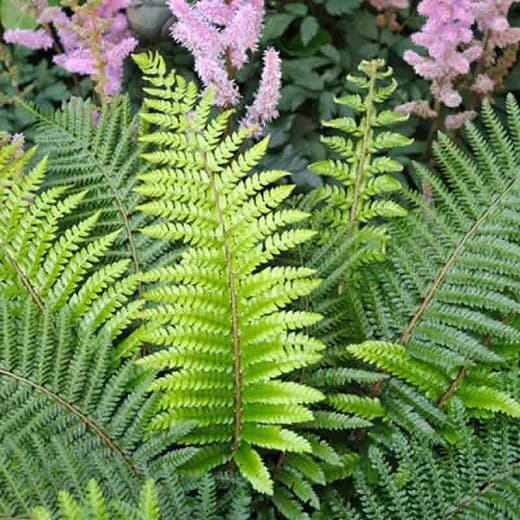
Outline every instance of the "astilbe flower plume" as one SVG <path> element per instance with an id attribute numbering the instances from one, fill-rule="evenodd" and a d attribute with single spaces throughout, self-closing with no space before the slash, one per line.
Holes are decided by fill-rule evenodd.
<path id="1" fill-rule="evenodd" d="M 276 107 L 278 101 L 281 84 L 281 71 L 279 62 L 280 60 L 278 52 L 273 49 L 268 49 L 264 55 L 264 67 L 260 83 L 254 102 L 247 110 L 242 126 L 246 128 L 253 128 L 257 126 L 256 134 L 258 134 L 264 126 L 278 115 Z"/>
<path id="2" fill-rule="evenodd" d="M 475 21 L 475 17 L 471 0 L 423 0 L 418 7 L 419 13 L 427 18 L 426 22 L 420 31 L 412 36 L 413 42 L 427 49 L 429 56 L 422 56 L 411 50 L 405 52 L 404 59 L 412 66 L 419 75 L 432 81 L 432 95 L 447 107 L 458 107 L 463 99 L 453 84 L 458 76 L 469 73 L 471 63 L 480 57 L 482 46 L 478 43 L 473 43 L 473 33 L 472 26 Z"/>
<path id="3" fill-rule="evenodd" d="M 421 31 L 412 35 L 412 40 L 427 49 L 427 55 L 423 56 L 412 50 L 405 51 L 404 59 L 413 66 L 417 74 L 431 81 L 431 91 L 436 103 L 435 110 L 425 111 L 423 105 L 419 105 L 415 102 L 407 103 L 397 108 L 404 112 L 434 116 L 439 113 L 443 105 L 449 108 L 455 108 L 461 106 L 463 100 L 460 90 L 464 88 L 469 92 L 469 110 L 447 115 L 444 125 L 449 129 L 455 129 L 474 116 L 475 100 L 492 94 L 496 87 L 493 71 L 493 67 L 497 66 L 498 55 L 496 50 L 510 48 L 520 43 L 520 28 L 511 28 L 506 15 L 514 0 L 422 0 L 418 7 L 419 13 L 426 17 L 426 22 Z M 470 71 L 475 61 L 474 72 Z"/>
<path id="4" fill-rule="evenodd" d="M 72 12 L 70 16 L 61 8 L 47 5 L 43 0 L 31 3 L 30 8 L 43 28 L 33 31 L 16 29 L 4 32 L 4 40 L 9 43 L 16 43 L 35 49 L 49 49 L 53 44 L 53 37 L 50 27 L 54 26 L 62 51 L 53 56 L 53 61 L 70 72 L 74 73 L 90 75 L 97 86 L 97 90 L 102 97 L 117 94 L 121 90 L 123 61 L 137 45 L 137 40 L 131 36 L 125 14 L 121 10 L 130 5 L 130 0 L 89 0 L 80 6 L 77 0 L 68 0 L 61 3 L 71 8 Z"/>
<path id="5" fill-rule="evenodd" d="M 485 41 L 484 58 L 488 64 L 494 63 L 496 56 L 495 50 L 504 48 L 520 43 L 520 28 L 515 28 L 510 26 L 507 16 L 509 9 L 515 0 L 474 0 L 473 7 L 477 24 L 480 31 L 486 35 Z"/>
<path id="6" fill-rule="evenodd" d="M 206 87 L 212 87 L 214 91 L 214 103 L 220 107 L 233 106 L 238 102 L 240 97 L 239 89 L 234 77 L 236 70 L 240 68 L 247 62 L 249 53 L 256 50 L 262 27 L 264 12 L 264 0 L 200 0 L 191 5 L 185 0 L 169 0 L 170 8 L 177 20 L 171 27 L 171 34 L 176 41 L 190 50 L 194 57 L 196 71 Z M 241 127 L 255 128 L 256 133 L 260 133 L 265 124 L 275 117 L 281 82 L 281 67 L 278 53 L 273 50 L 267 50 L 264 55 L 264 69 L 255 102 L 249 107 Z"/>

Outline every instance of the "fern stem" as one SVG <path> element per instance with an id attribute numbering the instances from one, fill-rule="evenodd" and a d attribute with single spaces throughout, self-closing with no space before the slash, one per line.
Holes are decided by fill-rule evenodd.
<path id="1" fill-rule="evenodd" d="M 432 282 L 431 286 L 417 310 L 403 331 L 398 341 L 399 343 L 404 344 L 412 333 L 417 322 L 419 321 L 438 290 L 444 281 L 450 269 L 463 252 L 468 243 L 478 231 L 480 227 L 501 202 L 503 197 L 507 195 L 514 189 L 516 184 L 520 182 L 520 178 L 516 178 L 508 185 L 500 195 L 496 197 L 490 205 L 466 232 L 454 250 L 441 268 L 437 276 Z"/>
<path id="2" fill-rule="evenodd" d="M 139 274 L 142 270 L 139 255 L 136 245 L 132 228 L 130 222 L 129 211 L 125 208 L 124 203 L 118 191 L 116 186 L 112 183 L 110 174 L 106 170 L 104 165 L 99 163 L 96 156 L 91 150 L 91 146 L 87 144 L 78 136 L 71 132 L 73 139 L 79 141 L 81 148 L 100 172 L 117 206 L 127 238 L 130 256 L 133 266 L 134 272 Z M 51 118 L 46 116 L 33 107 L 22 99 L 19 99 L 20 105 L 38 119 L 43 120 L 48 124 L 54 127 L 59 131 L 63 129 Z M 143 300 L 143 284 L 139 281 L 137 287 L 137 296 L 139 300 Z M 148 345 L 143 345 L 140 352 L 144 357 L 148 352 Z"/>
<path id="3" fill-rule="evenodd" d="M 86 427 L 93 431 L 98 438 L 114 453 L 121 457 L 124 463 L 133 475 L 137 475 L 137 470 L 121 448 L 118 447 L 107 434 L 103 432 L 101 428 L 91 420 L 75 406 L 56 393 L 40 384 L 30 379 L 7 370 L 0 368 L 0 376 L 8 377 L 36 389 L 57 402 L 69 411 L 73 415 L 86 425 Z"/>
<path id="4" fill-rule="evenodd" d="M 520 178 L 516 177 L 505 188 L 491 203 L 468 230 L 464 234 L 446 261 L 441 267 L 437 275 L 433 280 L 429 289 L 418 308 L 399 337 L 398 343 L 404 345 L 412 333 L 416 325 L 420 320 L 443 283 L 448 273 L 453 265 L 463 253 L 468 243 L 475 235 L 478 231 L 480 227 L 502 201 L 516 186 L 520 182 Z M 466 368 L 462 366 L 454 380 L 450 384 L 448 388 L 437 401 L 437 406 L 442 407 L 446 401 L 456 390 L 460 381 L 466 376 Z M 372 386 L 371 396 L 376 397 L 379 393 L 383 385 L 383 380 L 379 380 Z"/>
<path id="5" fill-rule="evenodd" d="M 215 181 L 214 175 L 208 168 L 207 172 L 209 176 L 215 203 L 215 207 L 218 220 L 222 229 L 222 236 L 227 267 L 227 281 L 229 290 L 230 302 L 232 343 L 235 396 L 234 395 L 235 408 L 233 424 L 232 447 L 234 452 L 238 451 L 242 416 L 242 380 L 241 349 L 239 331 L 238 297 L 236 285 L 236 275 L 233 263 L 233 255 L 221 205 L 219 193 Z"/>
<path id="6" fill-rule="evenodd" d="M 467 370 L 465 366 L 461 366 L 456 376 L 450 384 L 447 390 L 441 395 L 436 404 L 437 408 L 442 408 L 450 397 L 455 393 L 460 383 L 464 378 L 466 376 Z"/>
<path id="7" fill-rule="evenodd" d="M 520 461 L 518 460 L 507 470 L 497 475 L 492 479 L 489 480 L 482 484 L 474 494 L 465 498 L 457 508 L 447 515 L 442 518 L 442 520 L 450 520 L 454 518 L 466 508 L 486 493 L 492 488 L 501 480 L 512 476 L 515 470 L 520 467 Z"/>
<path id="8" fill-rule="evenodd" d="M 373 102 L 376 78 L 377 64 L 372 63 L 369 75 L 370 80 L 369 89 L 366 100 L 366 108 L 363 137 L 360 155 L 356 165 L 356 175 L 354 187 L 352 205 L 350 209 L 348 235 L 357 227 L 357 217 L 361 184 L 363 179 L 365 167 L 365 163 L 368 158 L 371 128 L 371 121 L 373 106 Z"/>
<path id="9" fill-rule="evenodd" d="M 0 246 L 3 251 L 6 258 L 13 268 L 18 276 L 23 285 L 26 287 L 32 299 L 41 311 L 44 311 L 44 305 L 38 293 L 38 292 L 17 262 L 10 254 L 2 241 L 0 241 Z"/>

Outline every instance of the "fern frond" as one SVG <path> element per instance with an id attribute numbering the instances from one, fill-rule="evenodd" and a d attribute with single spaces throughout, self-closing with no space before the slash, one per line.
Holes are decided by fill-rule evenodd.
<path id="1" fill-rule="evenodd" d="M 520 166 L 513 142 L 519 130 L 514 126 L 508 130 L 500 123 L 489 106 L 485 104 L 482 112 L 485 134 L 471 124 L 466 125 L 470 151 L 463 151 L 442 134 L 434 146 L 434 153 L 447 184 L 423 166 L 417 165 L 417 171 L 431 188 L 435 202 L 434 207 L 414 194 L 408 196 L 419 208 L 405 220 L 394 224 L 391 231 L 394 238 L 389 248 L 388 263 L 380 272 L 368 272 L 360 282 L 359 296 L 370 322 L 373 337 L 381 339 L 352 346 L 346 349 L 355 357 L 373 364 L 408 384 L 406 407 L 414 406 L 424 414 L 421 394 L 440 409 L 449 408 L 455 400 L 461 400 L 474 415 L 502 412 L 518 418 L 520 403 L 498 388 L 496 373 L 517 370 L 520 331 L 509 323 L 519 313 L 520 245 L 518 201 L 520 196 Z M 382 393 L 383 404 L 392 402 L 393 411 L 404 408 L 402 391 L 389 390 Z M 509 96 L 508 103 L 511 124 L 516 124 L 517 103 Z M 386 382 L 374 385 L 373 394 L 386 387 Z"/>
<path id="2" fill-rule="evenodd" d="M 322 511 L 316 515 L 317 519 L 403 519 L 431 518 L 435 520 L 514 518 L 518 516 L 520 465 L 520 453 L 518 447 L 518 426 L 499 417 L 476 433 L 462 426 L 459 430 L 459 443 L 435 451 L 428 445 L 400 434 L 393 435 L 385 444 L 370 446 L 366 470 L 360 469 L 354 474 L 355 495 L 353 499 L 346 499 L 337 492 L 333 492 L 324 497 Z"/>
<path id="3" fill-rule="evenodd" d="M 145 227 L 142 231 L 151 236 L 172 241 L 180 240 L 188 246 L 176 265 L 146 275 L 144 279 L 160 281 L 157 287 L 146 292 L 146 297 L 156 304 L 145 312 L 144 341 L 166 347 L 140 361 L 143 366 L 165 370 L 152 387 L 161 393 L 161 411 L 153 420 L 153 426 L 162 429 L 186 420 L 195 420 L 200 425 L 184 439 L 185 444 L 204 445 L 198 456 L 190 462 L 190 471 L 203 471 L 232 460 L 257 491 L 272 494 L 274 484 L 257 449 L 311 451 L 304 438 L 282 426 L 313 419 L 306 405 L 324 398 L 321 392 L 297 383 L 282 382 L 278 377 L 318 360 L 324 345 L 298 330 L 317 322 L 319 315 L 283 310 L 293 301 L 311 291 L 316 285 L 308 269 L 265 265 L 281 252 L 291 249 L 309 238 L 312 232 L 288 227 L 306 217 L 304 212 L 293 210 L 275 211 L 293 190 L 291 186 L 271 184 L 283 176 L 284 172 L 267 172 L 249 175 L 265 152 L 267 140 L 261 141 L 242 154 L 238 152 L 248 135 L 243 131 L 224 135 L 231 113 L 224 113 L 210 120 L 211 91 L 196 102 L 196 89 L 174 73 L 166 74 L 164 62 L 159 55 L 138 55 L 135 59 L 151 86 L 142 117 L 158 128 L 143 139 L 157 148 L 144 156 L 156 169 L 139 176 L 141 183 L 137 190 L 150 198 L 140 210 L 164 217 L 164 222 Z"/>

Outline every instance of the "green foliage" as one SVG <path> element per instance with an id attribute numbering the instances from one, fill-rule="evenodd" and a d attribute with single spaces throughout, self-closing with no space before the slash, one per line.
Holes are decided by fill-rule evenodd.
<path id="1" fill-rule="evenodd" d="M 115 519 L 128 520 L 175 520 L 181 518 L 224 520 L 242 520 L 249 517 L 250 496 L 243 483 L 234 479 L 221 479 L 221 483 L 208 475 L 196 483 L 195 494 L 191 486 L 183 487 L 177 479 L 169 477 L 156 484 L 153 480 L 146 480 L 138 497 L 126 500 L 104 493 L 97 481 L 93 479 L 88 482 L 86 489 L 73 494 L 63 490 L 58 493 L 58 507 L 55 513 L 45 506 L 39 506 L 33 509 L 32 520 L 83 520 L 87 518 L 95 520 Z"/>
<path id="2" fill-rule="evenodd" d="M 329 348 L 320 366 L 306 371 L 305 381 L 321 389 L 327 396 L 327 408 L 317 412 L 314 427 L 328 431 L 351 429 L 370 426 L 372 419 L 385 416 L 379 398 L 361 397 L 354 385 L 374 383 L 381 377 L 355 366 L 345 366 L 344 345 L 355 337 L 355 329 L 363 326 L 362 315 L 353 304 L 351 287 L 363 266 L 368 265 L 375 270 L 374 262 L 384 259 L 389 237 L 388 222 L 397 217 L 405 217 L 406 211 L 394 198 L 402 190 L 400 183 L 390 174 L 403 168 L 401 164 L 383 154 L 387 149 L 408 144 L 410 139 L 386 130 L 387 125 L 403 120 L 403 116 L 392 111 L 377 108 L 392 95 L 396 87 L 395 81 L 391 79 L 391 69 L 385 69 L 380 59 L 360 64 L 361 76 L 349 76 L 349 80 L 364 93 L 344 96 L 337 101 L 352 107 L 359 117 L 344 117 L 323 123 L 328 127 L 342 131 L 347 137 L 335 135 L 322 138 L 341 159 L 326 159 L 308 167 L 316 173 L 331 178 L 334 183 L 318 187 L 302 198 L 300 207 L 311 213 L 311 226 L 318 233 L 313 241 L 300 247 L 301 262 L 315 269 L 323 282 L 306 298 L 305 305 L 309 309 L 322 314 L 327 317 L 313 328 L 315 334 L 326 342 Z"/>
<path id="3" fill-rule="evenodd" d="M 87 486 L 87 492 L 83 503 L 78 503 L 68 492 L 64 491 L 59 493 L 59 513 L 56 518 L 67 520 L 78 520 L 86 518 L 90 518 L 94 520 L 107 520 L 110 518 L 116 518 L 138 520 L 160 520 L 160 515 L 157 494 L 153 481 L 148 481 L 145 485 L 142 490 L 138 507 L 136 508 L 123 503 L 113 503 L 108 509 L 105 498 L 98 484 L 95 480 L 90 480 Z M 51 512 L 44 508 L 35 508 L 32 518 L 35 520 L 50 520 L 54 517 Z"/>
<path id="4" fill-rule="evenodd" d="M 363 237 L 357 246 L 360 250 L 365 242 L 370 245 L 370 249 L 357 257 L 359 263 L 383 257 L 388 236 L 385 226 L 373 226 L 374 222 L 389 218 L 406 216 L 406 210 L 394 200 L 386 198 L 387 194 L 398 192 L 402 189 L 400 183 L 389 174 L 402 170 L 402 165 L 389 157 L 380 155 L 390 149 L 410 144 L 411 140 L 397 133 L 380 129 L 408 118 L 391 110 L 378 111 L 376 105 L 383 103 L 394 93 L 397 86 L 395 80 L 381 84 L 392 75 L 392 69 L 380 70 L 384 65 L 383 60 L 373 60 L 359 65 L 362 76 L 348 76 L 348 80 L 362 90 L 368 91 L 364 97 L 358 94 L 342 96 L 336 102 L 349 106 L 361 116 L 359 121 L 352 117 L 345 117 L 324 122 L 324 126 L 343 131 L 349 138 L 335 135 L 321 138 L 331 150 L 340 156 L 342 160 L 325 160 L 310 165 L 309 169 L 319 175 L 329 177 L 338 183 L 317 188 L 311 199 L 314 206 L 323 205 L 313 215 L 313 220 L 319 222 L 320 240 L 325 243 L 340 231 L 348 240 L 358 234 L 363 224 Z"/>
<path id="5" fill-rule="evenodd" d="M 71 79 L 71 75 L 45 58 L 40 59 L 35 62 L 31 60 L 31 51 L 20 46 L 8 46 L 0 43 L 0 130 L 13 133 L 23 131 L 27 141 L 32 140 L 35 134 L 33 125 L 35 121 L 35 117 L 20 105 L 20 99 L 37 105 L 40 110 L 49 110 L 76 95 L 87 95 L 90 89 L 89 79 L 78 80 L 75 84 Z"/>
<path id="6" fill-rule="evenodd" d="M 187 468 L 190 473 L 202 472 L 232 460 L 256 490 L 272 495 L 273 483 L 257 449 L 311 452 L 311 446 L 307 440 L 284 426 L 313 419 L 306 405 L 324 398 L 320 392 L 298 383 L 282 381 L 279 377 L 318 360 L 323 345 L 299 330 L 320 320 L 317 314 L 284 310 L 289 303 L 311 291 L 319 282 L 310 278 L 310 269 L 266 265 L 279 253 L 291 249 L 313 236 L 311 231 L 290 227 L 307 216 L 301 211 L 289 209 L 274 211 L 292 192 L 292 186 L 272 184 L 286 175 L 282 170 L 249 174 L 265 152 L 267 141 L 263 140 L 245 152 L 239 151 L 247 136 L 246 131 L 228 132 L 231 111 L 226 111 L 210 119 L 211 91 L 197 101 L 197 88 L 172 72 L 167 74 L 162 56 L 142 55 L 134 57 L 149 84 L 142 119 L 155 126 L 154 131 L 142 136 L 141 140 L 155 145 L 156 149 L 143 156 L 156 168 L 140 176 L 139 192 L 150 199 L 140 207 L 144 212 L 165 218 L 164 222 L 145 227 L 143 231 L 152 237 L 184 242 L 187 246 L 176 264 L 150 271 L 143 280 L 159 284 L 144 294 L 155 305 L 144 312 L 146 322 L 142 336 L 145 342 L 166 347 L 140 361 L 143 366 L 164 371 L 151 388 L 161 395 L 161 410 L 153 420 L 153 427 L 161 429 L 190 420 L 197 420 L 197 427 L 180 441 L 186 444 L 203 446 Z"/>
<path id="7" fill-rule="evenodd" d="M 99 218 L 92 232 L 93 236 L 103 236 L 116 230 L 121 230 L 120 235 L 108 254 L 112 259 L 131 258 L 130 272 L 139 272 L 169 253 L 163 242 L 149 239 L 137 230 L 152 220 L 136 210 L 140 197 L 135 191 L 136 175 L 145 171 L 146 166 L 140 157 L 146 147 L 136 142 L 139 125 L 136 116 L 132 116 L 129 98 L 125 96 L 107 101 L 100 110 L 89 101 L 74 100 L 51 112 L 42 112 L 26 103 L 26 107 L 37 119 L 37 130 L 36 140 L 41 154 L 49 157 L 48 172 L 45 181 L 45 187 L 70 186 L 69 191 L 74 192 L 89 190 L 72 218 L 78 219 L 99 212 Z"/>
<path id="8" fill-rule="evenodd" d="M 518 153 L 520 130 L 520 109 L 512 96 L 508 98 L 509 131 L 504 127 L 487 103 L 482 112 L 485 133 L 472 124 L 467 124 L 466 131 L 471 156 L 442 135 L 434 146 L 435 156 L 445 183 L 422 165 L 415 166 L 431 190 L 434 204 L 410 192 L 409 197 L 418 207 L 407 219 L 394 223 L 391 232 L 393 237 L 385 269 L 365 271 L 357 289 L 362 311 L 368 317 L 368 329 L 373 340 L 348 347 L 346 351 L 357 358 L 372 363 L 384 372 L 395 376 L 387 383 L 377 383 L 372 390 L 372 395 L 380 393 L 384 408 L 393 419 L 409 428 L 432 432 L 425 422 L 417 421 L 417 415 L 438 424 L 438 411 L 451 408 L 453 403 L 460 400 L 473 415 L 484 416 L 500 412 L 519 417 L 520 403 L 498 388 L 500 381 L 496 374 L 518 370 L 520 331 L 510 322 L 520 311 L 519 292 L 520 280 L 519 233 L 520 157 Z"/>
<path id="9" fill-rule="evenodd" d="M 38 503 L 52 504 L 59 488 L 82 489 L 90 478 L 101 480 L 112 496 L 126 498 L 133 495 L 149 471 L 157 475 L 167 474 L 194 454 L 193 448 L 174 450 L 158 459 L 189 427 L 166 432 L 149 441 L 143 439 L 149 421 L 157 409 L 158 399 L 146 393 L 154 374 L 140 371 L 133 363 L 122 363 L 119 354 L 140 345 L 136 334 L 129 326 L 142 306 L 142 301 L 130 299 L 138 283 L 135 276 L 122 277 L 128 266 L 128 260 L 106 263 L 99 262 L 117 237 L 114 233 L 89 241 L 88 237 L 98 215 L 93 215 L 75 225 L 63 226 L 63 218 L 77 207 L 85 193 L 68 194 L 65 186 L 40 190 L 45 173 L 45 159 L 24 175 L 24 167 L 35 152 L 20 153 L 15 144 L 0 148 L 0 407 L 0 514 L 10 516 L 28 511 Z"/>
<path id="10" fill-rule="evenodd" d="M 429 518 L 433 520 L 517 518 L 520 513 L 519 504 L 520 453 L 518 442 L 518 426 L 502 418 L 490 422 L 475 435 L 472 430 L 461 425 L 458 444 L 438 449 L 398 433 L 369 448 L 366 469 L 357 471 L 354 476 L 355 496 L 348 502 L 336 492 L 330 492 L 324 501 L 326 506 L 316 516 L 316 520 L 365 519 L 414 520 L 420 518 Z"/>
<path id="11" fill-rule="evenodd" d="M 400 134 L 406 121 L 386 107 L 409 94 L 406 86 L 399 93 L 381 61 L 361 62 L 362 77 L 351 76 L 352 92 L 338 99 L 337 113 L 326 116 L 327 136 L 321 140 L 340 158 L 325 160 L 322 146 L 308 148 L 319 160 L 310 167 L 327 184 L 296 198 L 281 169 L 262 171 L 269 140 L 251 145 L 246 131 L 232 131 L 232 111 L 218 111 L 211 106 L 211 91 L 201 96 L 195 86 L 167 69 L 160 55 L 137 55 L 136 59 L 145 75 L 146 99 L 138 121 L 126 96 L 97 108 L 89 101 L 73 100 L 52 113 L 23 102 L 38 122 L 34 129 L 40 149 L 22 153 L 17 143 L 0 149 L 0 517 L 52 518 L 332 519 L 337 518 L 516 518 L 518 514 L 518 403 L 520 231 L 520 110 L 513 98 L 508 98 L 508 131 L 487 103 L 482 110 L 485 130 L 467 125 L 468 144 L 462 150 L 441 134 L 434 148 L 438 172 L 416 165 L 429 199 L 401 189 L 401 163 L 395 149 L 411 142 Z M 328 65 L 315 59 L 318 53 L 337 65 L 327 82 L 352 65 L 327 27 L 359 26 L 352 41 L 381 38 L 385 30 L 369 31 L 367 20 L 374 14 L 358 1 L 272 2 L 280 17 L 266 29 L 283 44 L 295 82 L 305 62 L 312 70 L 301 81 L 317 81 L 314 91 L 307 85 L 301 113 L 289 123 L 299 128 L 307 99 L 319 98 Z M 6 68 L 9 101 L 21 96 L 14 69 Z M 389 132 L 386 125 L 400 124 L 399 132 Z"/>

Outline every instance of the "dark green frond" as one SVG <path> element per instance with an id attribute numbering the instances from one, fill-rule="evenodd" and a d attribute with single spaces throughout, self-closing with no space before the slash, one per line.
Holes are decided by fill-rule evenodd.
<path id="1" fill-rule="evenodd" d="M 359 284 L 359 294 L 376 340 L 349 347 L 349 353 L 401 379 L 400 388 L 408 387 L 406 403 L 394 385 L 376 384 L 376 393 L 382 388 L 383 405 L 390 403 L 394 411 L 414 407 L 419 411 L 420 393 L 439 409 L 450 408 L 452 400 L 459 399 L 477 416 L 500 412 L 516 417 L 520 416 L 520 403 L 497 388 L 496 373 L 517 369 L 520 331 L 509 322 L 520 312 L 520 211 L 520 164 L 518 154 L 514 152 L 514 140 L 519 128 L 505 129 L 486 104 L 482 112 L 485 134 L 471 124 L 466 125 L 471 154 L 463 151 L 442 134 L 434 147 L 435 156 L 445 182 L 419 164 L 416 168 L 433 192 L 434 206 L 413 194 L 409 196 L 419 207 L 407 219 L 394 224 L 391 231 L 394 238 L 389 248 L 388 262 L 384 269 L 368 272 Z M 508 102 L 511 124 L 515 125 L 516 104 L 511 97 Z"/>

